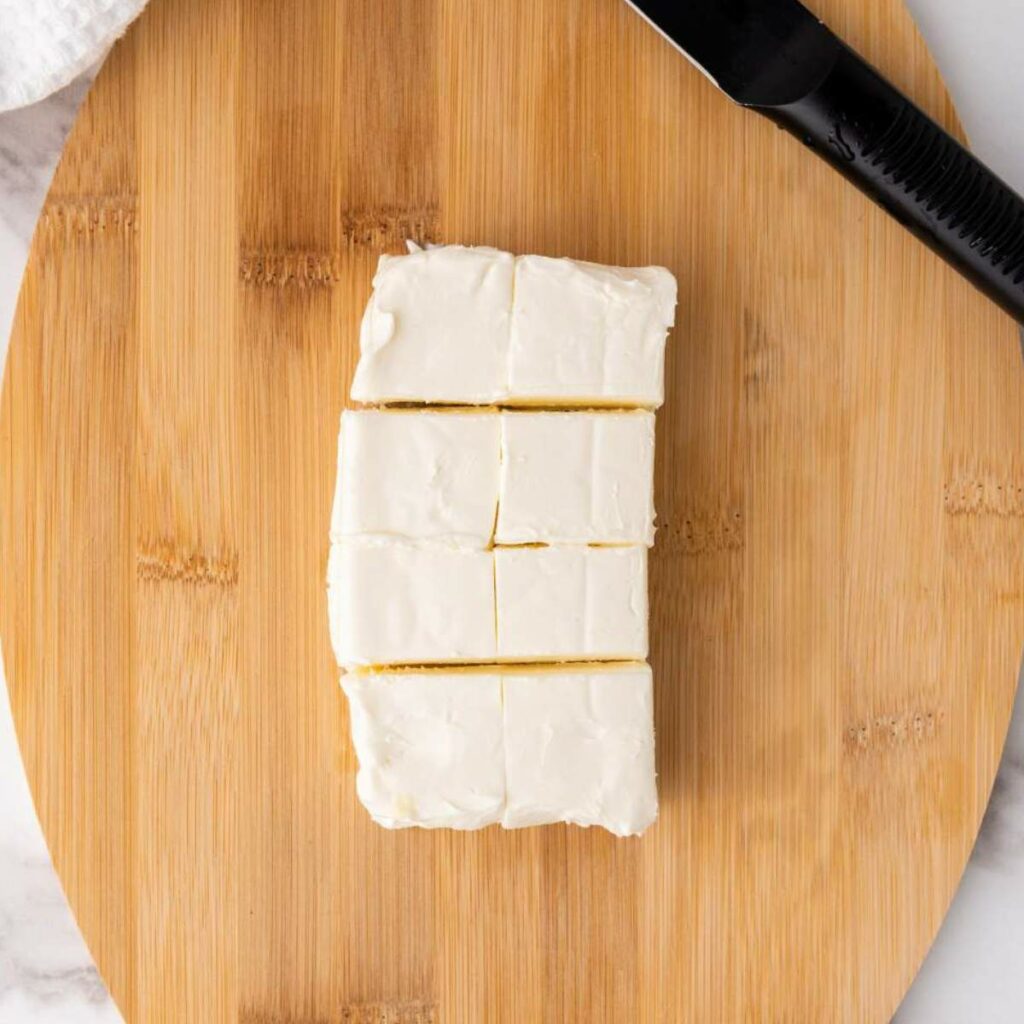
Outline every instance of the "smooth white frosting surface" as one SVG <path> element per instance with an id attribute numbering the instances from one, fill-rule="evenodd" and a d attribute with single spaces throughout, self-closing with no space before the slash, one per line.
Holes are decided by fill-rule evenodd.
<path id="1" fill-rule="evenodd" d="M 661 406 L 664 395 L 664 353 L 668 329 L 673 325 L 677 293 L 675 277 L 662 267 L 620 268 L 539 256 L 521 256 L 517 261 L 509 353 L 509 394 L 521 400 L 626 405 Z"/>
<path id="2" fill-rule="evenodd" d="M 440 412 L 401 410 L 349 410 L 342 413 L 339 441 L 337 486 L 331 534 L 333 542 L 359 536 L 435 542 L 455 546 L 485 548 L 491 541 L 498 497 L 500 453 L 500 417 L 495 413 Z"/>
<path id="3" fill-rule="evenodd" d="M 392 543 L 348 541 L 332 546 L 328 566 L 328 601 L 331 639 L 340 666 L 356 666 L 493 661 L 496 655 L 493 557 L 490 551 Z"/>
<path id="4" fill-rule="evenodd" d="M 357 401 L 367 403 L 403 402 L 598 405 L 658 407 L 663 401 L 665 342 L 674 319 L 677 291 L 675 277 L 663 267 L 620 268 L 544 256 L 518 256 L 487 247 L 444 246 L 412 247 L 406 256 L 381 256 L 360 330 L 361 355 L 350 394 Z"/>
<path id="5" fill-rule="evenodd" d="M 415 826 L 434 828 L 476 829 L 500 821 L 505 799 L 505 772 L 503 746 L 502 681 L 498 673 L 411 673 L 346 675 L 341 682 L 349 700 L 352 734 L 359 761 L 357 795 L 376 822 L 388 828 Z"/>
<path id="6" fill-rule="evenodd" d="M 343 413 L 328 578 L 331 635 L 340 666 L 361 671 L 345 677 L 360 768 L 357 792 L 375 820 L 385 826 L 476 828 L 499 821 L 508 828 L 559 821 L 601 825 L 622 836 L 640 831 L 656 816 L 650 668 L 635 664 L 648 656 L 647 548 L 654 542 L 654 408 L 662 402 L 664 349 L 676 302 L 676 281 L 664 268 L 620 268 L 456 246 L 410 247 L 409 256 L 382 256 L 361 328 L 361 353 L 351 397 L 364 403 L 528 407 L 551 405 L 563 410 L 378 409 Z"/>
<path id="7" fill-rule="evenodd" d="M 357 540 L 332 545 L 328 566 L 328 600 L 331 636 L 338 663 L 345 667 L 508 661 L 644 660 L 648 650 L 647 549 L 642 547 L 593 547 L 581 546 L 497 548 L 492 551 Z"/>
<path id="8" fill-rule="evenodd" d="M 651 669 L 646 664 L 609 669 L 509 675 L 504 677 L 504 734 L 507 796 L 502 822 L 507 829 L 565 821 L 584 826 L 599 825 L 620 836 L 642 833 L 657 817 Z"/>
<path id="9" fill-rule="evenodd" d="M 512 255 L 493 249 L 449 245 L 414 251 L 402 256 L 381 255 L 360 332 L 360 358 L 350 393 L 356 401 L 373 403 L 401 401 L 484 404 L 501 399 L 507 391 L 509 338 L 514 264 Z"/>
<path id="10" fill-rule="evenodd" d="M 498 626 L 497 652 L 500 659 L 546 660 L 591 659 L 645 660 L 648 651 L 647 550 L 643 547 L 564 547 L 499 548 L 494 551 Z"/>
<path id="11" fill-rule="evenodd" d="M 500 544 L 543 543 L 549 544 L 624 543 L 651 546 L 654 541 L 654 514 L 653 485 L 655 428 L 652 412 L 511 412 L 501 416 L 501 480 L 496 542 Z"/>
<path id="12" fill-rule="evenodd" d="M 640 834 L 657 816 L 651 670 L 647 665 L 581 666 L 570 668 L 433 670 L 345 675 L 341 683 L 349 699 L 352 734 L 358 760 L 357 795 L 376 822 L 388 828 L 411 827 L 473 829 L 499 823 L 508 829 L 562 822 L 601 826 L 618 835 Z"/>

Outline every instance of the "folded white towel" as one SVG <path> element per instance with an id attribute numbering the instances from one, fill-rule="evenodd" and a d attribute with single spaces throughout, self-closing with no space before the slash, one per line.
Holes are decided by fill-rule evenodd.
<path id="1" fill-rule="evenodd" d="M 144 7 L 146 0 L 0 0 L 0 111 L 10 110 L 39 100 L 65 85 L 99 59 Z"/>

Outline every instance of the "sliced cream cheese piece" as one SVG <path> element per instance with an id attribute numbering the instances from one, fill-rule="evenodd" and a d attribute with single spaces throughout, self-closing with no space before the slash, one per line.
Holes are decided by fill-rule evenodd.
<path id="1" fill-rule="evenodd" d="M 366 672 L 344 675 L 341 683 L 349 699 L 352 733 L 358 760 L 357 795 L 376 822 L 387 828 L 408 827 L 474 829 L 500 822 L 507 829 L 560 822 L 601 826 L 620 836 L 641 833 L 657 816 L 651 671 L 647 665 L 578 665 L 558 667 L 482 667 Z"/>
<path id="2" fill-rule="evenodd" d="M 664 355 L 667 332 L 673 324 L 677 292 L 675 277 L 663 267 L 621 268 L 540 256 L 524 256 L 517 258 L 508 361 L 509 403 L 661 406 L 664 395 Z"/>
<path id="3" fill-rule="evenodd" d="M 337 482 L 331 537 L 335 542 L 354 537 L 394 538 L 482 548 L 491 544 L 498 497 L 500 453 L 500 417 L 494 412 L 348 410 L 341 415 Z"/>
<path id="4" fill-rule="evenodd" d="M 650 412 L 512 412 L 501 416 L 501 480 L 496 542 L 500 544 L 624 543 L 650 546 L 654 541 L 653 473 L 654 461 L 654 414 Z"/>
<path id="5" fill-rule="evenodd" d="M 359 765 L 356 784 L 358 797 L 377 823 L 388 828 L 408 827 L 474 829 L 500 822 L 505 800 L 502 687 L 499 673 L 404 672 L 344 675 L 342 685 L 349 699 L 352 734 Z"/>
<path id="6" fill-rule="evenodd" d="M 491 551 L 350 540 L 332 546 L 328 566 L 328 599 L 331 637 L 339 666 L 354 666 L 478 662 L 495 660 L 496 650 L 493 556 Z"/>
<path id="7" fill-rule="evenodd" d="M 514 259 L 510 254 L 491 248 L 452 245 L 412 251 L 404 256 L 381 256 L 373 283 L 373 291 L 359 330 L 361 355 L 350 394 L 357 402 L 372 403 L 403 401 L 446 403 L 485 404 L 502 399 L 507 393 L 509 336 L 513 287 Z"/>
<path id="8" fill-rule="evenodd" d="M 648 651 L 647 550 L 642 547 L 594 547 L 568 546 L 496 548 L 494 552 L 497 607 L 497 653 L 500 660 L 552 660 L 585 659 L 645 660 Z"/>
<path id="9" fill-rule="evenodd" d="M 573 671 L 540 671 L 504 675 L 504 740 L 507 797 L 502 823 L 508 829 L 566 821 L 582 826 L 598 825 L 620 836 L 638 834 L 655 821 L 658 809 L 655 773 L 652 678 L 649 666 L 637 665 Z"/>

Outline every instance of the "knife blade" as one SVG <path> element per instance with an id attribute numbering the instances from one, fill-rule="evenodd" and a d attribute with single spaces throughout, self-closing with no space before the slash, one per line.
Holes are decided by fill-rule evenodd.
<path id="1" fill-rule="evenodd" d="M 913 232 L 1018 321 L 1024 323 L 1024 200 L 796 0 L 625 0 L 735 102 L 764 115 L 788 130 Z"/>

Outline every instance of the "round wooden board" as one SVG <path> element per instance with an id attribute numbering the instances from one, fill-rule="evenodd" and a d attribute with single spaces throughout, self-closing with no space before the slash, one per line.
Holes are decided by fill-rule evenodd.
<path id="1" fill-rule="evenodd" d="M 1000 755 L 1024 637 L 1024 375 L 1014 326 L 791 138 L 730 104 L 619 0 L 328 0 L 278 5 L 248 0 L 156 0 L 109 59 L 78 120 L 37 231 L 16 324 L 0 415 L 0 625 L 15 717 L 40 815 L 67 892 L 104 977 L 129 1021 L 277 1024 L 481 1022 L 887 1021 L 935 934 L 972 844 Z M 357 355 L 357 325 L 377 255 L 411 236 L 673 269 L 681 298 L 658 429 L 659 536 L 651 576 L 662 817 L 640 841 L 559 826 L 514 833 L 391 833 L 373 826 L 356 802 L 347 713 L 328 643 L 324 575 L 338 423 Z M 934 69 L 898 0 L 820 0 L 819 13 L 947 125 L 954 116 Z"/>

